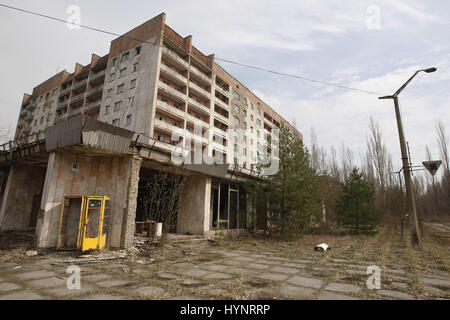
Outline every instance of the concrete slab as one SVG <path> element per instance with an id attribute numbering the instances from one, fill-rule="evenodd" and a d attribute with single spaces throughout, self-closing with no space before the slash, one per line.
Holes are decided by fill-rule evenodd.
<path id="1" fill-rule="evenodd" d="M 310 278 L 299 276 L 294 276 L 288 280 L 288 283 L 291 284 L 295 285 L 300 286 L 315 288 L 319 288 L 323 285 L 323 281 L 319 279 Z"/>
<path id="2" fill-rule="evenodd" d="M 47 271 L 41 270 L 43 271 L 34 271 L 17 274 L 16 277 L 22 280 L 32 280 L 37 279 L 48 278 L 56 275 L 54 274 L 56 273 Z"/>
<path id="3" fill-rule="evenodd" d="M 333 283 L 329 283 L 325 288 L 325 290 L 333 291 L 337 292 L 346 293 L 357 293 L 361 292 L 362 288 L 355 285 L 342 283 L 331 282 Z"/>
<path id="4" fill-rule="evenodd" d="M 187 262 L 182 262 L 180 263 L 176 263 L 171 266 L 173 266 L 179 268 L 189 268 L 194 266 L 194 264 Z"/>
<path id="5" fill-rule="evenodd" d="M 203 282 L 198 280 L 190 279 L 185 279 L 180 283 L 183 285 L 187 287 L 197 287 L 206 285 L 207 284 Z"/>
<path id="6" fill-rule="evenodd" d="M 256 259 L 260 258 L 264 258 L 267 256 L 263 254 L 250 254 L 249 257 L 256 258 Z"/>
<path id="7" fill-rule="evenodd" d="M 256 271 L 247 269 L 241 268 L 233 268 L 226 271 L 229 273 L 243 275 L 254 274 L 254 272 Z"/>
<path id="8" fill-rule="evenodd" d="M 91 295 L 83 299 L 84 300 L 125 300 L 129 298 L 122 296 L 118 296 L 107 294 L 93 294 L 95 295 Z"/>
<path id="9" fill-rule="evenodd" d="M 404 292 L 392 290 L 388 290 L 382 289 L 375 292 L 379 295 L 380 295 L 397 299 L 411 300 L 415 300 L 416 298 L 412 295 Z"/>
<path id="10" fill-rule="evenodd" d="M 269 260 L 273 260 L 279 262 L 284 262 L 289 260 L 288 258 L 282 257 L 272 256 L 268 256 L 265 259 Z"/>
<path id="11" fill-rule="evenodd" d="M 310 264 L 314 262 L 313 260 L 309 259 L 298 259 L 291 261 L 295 263 L 306 264 Z"/>
<path id="12" fill-rule="evenodd" d="M 432 293 L 433 295 L 442 296 L 450 296 L 450 291 L 446 291 L 430 286 L 425 286 L 425 290 Z"/>
<path id="13" fill-rule="evenodd" d="M 186 276 L 193 277 L 204 277 L 210 274 L 211 272 L 196 268 L 192 268 L 194 269 L 189 269 L 181 271 L 180 273 Z"/>
<path id="14" fill-rule="evenodd" d="M 141 287 L 134 290 L 135 293 L 139 295 L 148 297 L 153 296 L 159 295 L 163 294 L 165 290 L 163 288 L 151 286 L 144 286 L 146 287 Z"/>
<path id="15" fill-rule="evenodd" d="M 34 287 L 41 288 L 47 288 L 62 287 L 66 287 L 66 279 L 61 279 L 59 278 L 54 277 L 50 278 L 42 279 L 30 281 L 29 284 Z"/>
<path id="16" fill-rule="evenodd" d="M 282 284 L 280 288 L 280 294 L 284 297 L 290 299 L 312 299 L 316 291 L 315 290 L 310 288 L 293 286 L 288 284 Z"/>
<path id="17" fill-rule="evenodd" d="M 96 282 L 108 279 L 112 278 L 111 277 L 111 275 L 105 274 L 92 274 L 94 275 L 81 276 L 81 281 L 87 280 L 88 281 L 92 282 Z"/>
<path id="18" fill-rule="evenodd" d="M 269 266 L 264 264 L 254 263 L 249 263 L 244 265 L 246 266 L 244 267 L 257 270 L 261 270 L 269 268 Z"/>
<path id="19" fill-rule="evenodd" d="M 193 296 L 185 295 L 182 295 L 178 296 L 174 296 L 167 299 L 168 300 L 202 300 L 201 298 Z"/>
<path id="20" fill-rule="evenodd" d="M 174 274 L 168 273 L 161 273 L 157 274 L 158 277 L 162 279 L 168 280 L 172 280 L 180 278 L 179 276 Z"/>
<path id="21" fill-rule="evenodd" d="M 230 267 L 226 265 L 222 265 L 215 264 L 211 265 L 207 265 L 202 268 L 204 268 L 211 271 L 223 271 L 229 268 Z"/>
<path id="22" fill-rule="evenodd" d="M 287 267 L 274 266 L 276 267 L 271 268 L 270 270 L 274 272 L 281 273 L 291 274 L 295 274 L 299 272 L 299 269 Z"/>
<path id="23" fill-rule="evenodd" d="M 317 299 L 320 300 L 358 300 L 360 299 L 350 296 L 339 293 L 329 292 L 323 291 L 325 292 L 320 293 Z"/>
<path id="24" fill-rule="evenodd" d="M 401 282 L 393 282 L 389 285 L 393 286 L 403 289 L 407 289 L 411 286 L 407 283 Z"/>
<path id="25" fill-rule="evenodd" d="M 226 252 L 220 252 L 220 254 L 226 257 L 237 257 L 241 255 L 237 253 L 228 252 L 224 251 Z"/>
<path id="26" fill-rule="evenodd" d="M 4 292 L 16 290 L 21 288 L 20 286 L 14 283 L 8 282 L 3 282 L 1 283 L 0 284 L 0 292 Z"/>
<path id="27" fill-rule="evenodd" d="M 99 286 L 107 288 L 121 287 L 127 285 L 128 285 L 132 282 L 124 280 L 110 280 L 108 281 L 101 281 L 96 284 L 99 285 Z"/>
<path id="28" fill-rule="evenodd" d="M 450 280 L 441 279 L 435 278 L 428 278 L 424 277 L 419 279 L 425 284 L 430 285 L 440 287 L 450 288 Z"/>
<path id="29" fill-rule="evenodd" d="M 305 268 L 306 265 L 301 263 L 285 263 L 281 265 L 285 267 L 290 267 L 294 268 L 301 269 Z"/>
<path id="30" fill-rule="evenodd" d="M 245 262 L 239 261 L 229 260 L 227 261 L 222 262 L 226 265 L 233 266 L 235 266 L 240 265 L 244 263 Z"/>
<path id="31" fill-rule="evenodd" d="M 77 296 L 81 294 L 85 294 L 91 292 L 89 291 L 93 291 L 93 287 L 91 286 L 85 285 L 84 287 L 82 284 L 80 289 L 68 289 L 65 287 L 59 288 L 55 288 L 48 290 L 49 293 L 57 297 L 63 297 L 67 298 L 71 296 Z"/>
<path id="32" fill-rule="evenodd" d="M 22 291 L 16 292 L 9 294 L 0 296 L 0 300 L 39 300 L 43 299 L 39 294 L 32 292 L 28 290 L 29 291 Z"/>
<path id="33" fill-rule="evenodd" d="M 260 259 L 260 260 L 254 262 L 256 262 L 260 264 L 274 265 L 278 265 L 281 263 L 273 260 Z"/>
<path id="34" fill-rule="evenodd" d="M 261 273 L 263 274 L 256 275 L 256 277 L 261 278 L 266 280 L 277 281 L 283 281 L 287 279 L 288 277 L 288 275 L 275 273 Z"/>
<path id="35" fill-rule="evenodd" d="M 236 257 L 231 260 L 242 262 L 254 262 L 255 260 L 255 258 L 251 258 L 246 256 L 238 256 L 240 257 Z"/>
<path id="36" fill-rule="evenodd" d="M 206 276 L 205 279 L 214 279 L 221 280 L 234 278 L 231 275 L 223 273 L 217 272 L 215 273 L 213 273 Z"/>

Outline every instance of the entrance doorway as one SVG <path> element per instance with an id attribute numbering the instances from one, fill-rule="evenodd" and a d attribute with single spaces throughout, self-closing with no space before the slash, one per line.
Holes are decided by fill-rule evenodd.
<path id="1" fill-rule="evenodd" d="M 57 246 L 57 250 L 78 250 L 85 251 L 95 249 L 101 249 L 105 247 L 106 243 L 106 237 L 109 229 L 110 211 L 110 200 L 108 197 L 88 196 L 68 196 L 63 199 L 61 212 Z"/>
<path id="2" fill-rule="evenodd" d="M 247 208 L 247 195 L 244 189 L 237 184 L 216 180 L 212 180 L 211 187 L 211 195 L 210 206 L 211 218 L 210 225 L 211 229 L 237 229 L 252 228 L 252 221 L 251 208 Z"/>

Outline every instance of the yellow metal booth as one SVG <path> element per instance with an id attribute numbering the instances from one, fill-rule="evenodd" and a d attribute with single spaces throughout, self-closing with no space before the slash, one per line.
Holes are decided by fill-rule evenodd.
<path id="1" fill-rule="evenodd" d="M 110 215 L 110 198 L 105 196 L 67 196 L 63 198 L 58 236 L 57 250 L 78 250 L 85 251 L 95 249 L 101 249 L 105 247 L 106 243 L 106 236 L 108 231 Z"/>

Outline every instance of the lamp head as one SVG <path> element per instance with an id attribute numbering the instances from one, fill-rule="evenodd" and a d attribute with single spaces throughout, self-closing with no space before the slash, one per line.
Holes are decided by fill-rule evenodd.
<path id="1" fill-rule="evenodd" d="M 437 71 L 437 68 L 436 67 L 432 67 L 430 68 L 422 70 L 427 73 L 431 73 Z"/>

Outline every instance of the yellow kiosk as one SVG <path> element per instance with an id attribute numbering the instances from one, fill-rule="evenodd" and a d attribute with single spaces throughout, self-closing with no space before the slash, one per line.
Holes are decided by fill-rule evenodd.
<path id="1" fill-rule="evenodd" d="M 78 250 L 85 251 L 95 249 L 101 249 L 105 247 L 106 243 L 106 236 L 109 228 L 110 210 L 110 198 L 105 196 L 67 196 L 63 198 L 58 235 L 57 250 Z"/>

